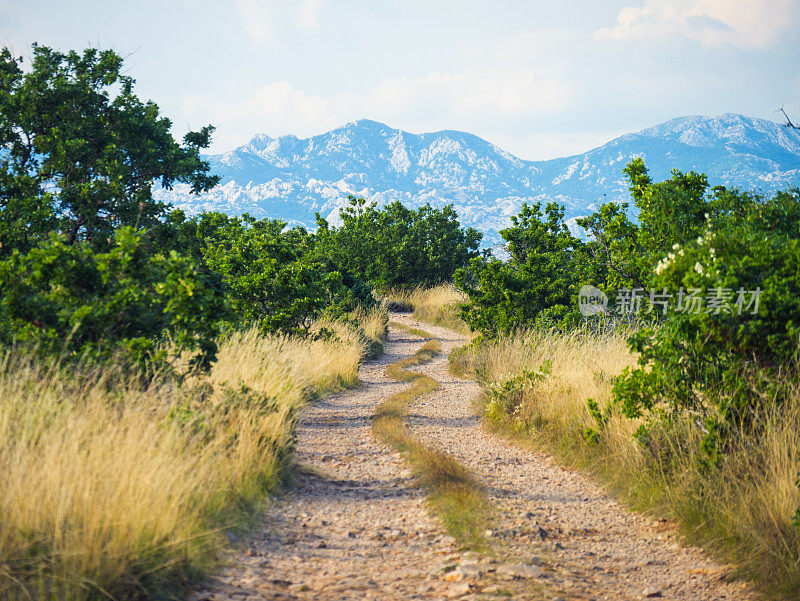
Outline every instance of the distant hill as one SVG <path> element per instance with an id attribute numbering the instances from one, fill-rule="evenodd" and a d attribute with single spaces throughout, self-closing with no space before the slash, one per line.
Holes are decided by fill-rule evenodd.
<path id="1" fill-rule="evenodd" d="M 629 199 L 622 169 L 632 157 L 643 157 L 655 180 L 665 179 L 673 168 L 708 173 L 710 183 L 757 190 L 767 194 L 791 186 L 800 186 L 800 133 L 769 121 L 730 113 L 714 117 L 694 116 L 677 118 L 638 132 L 627 134 L 583 154 L 543 161 L 525 161 L 474 135 L 457 131 L 411 134 L 365 118 L 326 133 L 303 140 L 291 135 L 274 138 L 259 133 L 247 144 L 225 154 L 208 156 L 214 172 L 222 177 L 220 185 L 209 193 L 191 196 L 187 185 L 178 185 L 172 190 L 157 190 L 157 197 L 192 214 L 209 209 L 235 215 L 247 212 L 256 217 L 272 217 L 313 228 L 315 211 L 334 222 L 349 193 L 382 203 L 399 200 L 411 208 L 429 202 L 435 206 L 453 203 L 464 224 L 484 231 L 488 245 L 499 241 L 498 230 L 506 226 L 523 202 L 555 200 L 565 205 L 569 219 L 588 214 L 601 202 Z"/>

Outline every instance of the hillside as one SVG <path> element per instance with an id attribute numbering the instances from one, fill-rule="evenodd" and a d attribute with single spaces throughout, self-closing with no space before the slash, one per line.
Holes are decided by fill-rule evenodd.
<path id="1" fill-rule="evenodd" d="M 555 200 L 565 205 L 570 219 L 588 213 L 601 200 L 625 201 L 628 192 L 621 170 L 632 157 L 643 156 L 655 180 L 667 178 L 671 169 L 706 171 L 711 183 L 770 192 L 800 183 L 800 133 L 766 120 L 731 114 L 714 117 L 693 116 L 677 118 L 638 132 L 627 134 L 583 154 L 543 161 L 525 161 L 474 135 L 457 131 L 414 134 L 363 119 L 311 138 L 255 136 L 249 143 L 225 154 L 208 156 L 214 172 L 223 177 L 218 188 L 194 198 L 185 185 L 157 192 L 157 197 L 193 214 L 205 210 L 215 210 L 234 215 L 247 212 L 256 217 L 272 217 L 313 227 L 315 211 L 334 221 L 349 193 L 383 203 L 399 200 L 411 208 L 429 202 L 435 206 L 454 204 L 464 224 L 484 231 L 490 244 L 497 241 L 497 233 L 525 201 Z"/>

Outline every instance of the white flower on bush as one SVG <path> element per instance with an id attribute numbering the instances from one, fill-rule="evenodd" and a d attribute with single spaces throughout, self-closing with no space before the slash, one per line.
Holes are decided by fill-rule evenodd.
<path id="1" fill-rule="evenodd" d="M 671 263 L 676 257 L 684 256 L 684 249 L 680 247 L 680 245 L 676 243 L 672 249 L 678 252 L 672 252 L 667 254 L 667 256 L 660 260 L 656 266 L 654 271 L 656 275 L 660 275 Z"/>

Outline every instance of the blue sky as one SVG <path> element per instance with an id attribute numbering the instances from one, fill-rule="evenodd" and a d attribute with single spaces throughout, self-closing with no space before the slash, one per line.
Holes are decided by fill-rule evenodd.
<path id="1" fill-rule="evenodd" d="M 217 0 L 174 0 L 121 2 L 90 0 L 0 0 L 0 41 L 27 58 L 31 41 L 63 49 L 91 47 L 112 48 L 126 57 L 126 69 L 136 80 L 139 95 L 156 101 L 175 124 L 175 134 L 210 123 L 218 127 L 213 150 L 224 151 L 243 143 L 259 131 L 274 136 L 292 133 L 304 138 L 365 116 L 413 132 L 453 129 L 470 131 L 525 159 L 543 159 L 583 152 L 615 136 L 683 115 L 735 112 L 779 121 L 776 108 L 782 105 L 800 123 L 800 0 L 631 0 L 493 1 Z"/>

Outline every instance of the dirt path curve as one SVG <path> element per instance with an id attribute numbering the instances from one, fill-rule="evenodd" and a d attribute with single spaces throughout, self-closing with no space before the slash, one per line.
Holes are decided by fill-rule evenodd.
<path id="1" fill-rule="evenodd" d="M 424 343 L 417 337 L 392 331 L 382 358 L 362 365 L 359 374 L 362 386 L 326 398 L 305 409 L 299 424 L 296 460 L 300 467 L 291 488 L 270 507 L 263 529 L 248 541 L 248 554 L 231 556 L 231 567 L 193 597 L 198 600 L 310 599 L 379 599 L 395 600 L 435 598 L 445 585 L 427 576 L 454 552 L 454 542 L 427 512 L 424 491 L 414 485 L 412 475 L 399 454 L 374 439 L 370 429 L 375 407 L 382 399 L 409 385 L 383 376 L 385 366 L 415 353 Z"/>
<path id="2" fill-rule="evenodd" d="M 443 355 L 428 364 L 413 369 L 437 379 L 443 388 L 413 405 L 408 422 L 419 438 L 447 449 L 477 474 L 497 510 L 496 529 L 491 538 L 499 559 L 458 552 L 452 538 L 443 533 L 441 524 L 427 513 L 424 491 L 417 486 L 399 454 L 376 441 L 369 430 L 375 407 L 383 398 L 409 385 L 388 379 L 383 374 L 386 365 L 413 354 L 423 343 L 422 339 L 392 329 L 383 358 L 361 366 L 361 387 L 326 398 L 305 410 L 298 431 L 297 462 L 301 467 L 291 488 L 271 505 L 262 529 L 246 542 L 245 551 L 231 554 L 230 567 L 190 597 L 194 601 L 289 599 L 368 599 L 391 600 L 459 598 L 466 599 L 502 599 L 513 593 L 513 599 L 641 599 L 646 594 L 667 599 L 738 600 L 753 598 L 738 584 L 725 584 L 719 579 L 720 568 L 695 549 L 679 548 L 671 534 L 652 521 L 625 511 L 586 478 L 561 469 L 545 456 L 520 450 L 485 433 L 469 407 L 480 391 L 474 382 L 457 378 L 447 372 L 447 354 L 465 341 L 452 331 L 417 322 L 409 316 L 395 315 L 393 319 L 432 332 L 442 341 Z M 541 566 L 543 577 L 514 578 L 501 574 L 508 560 Z M 465 580 L 454 582 L 442 568 L 465 565 Z"/>
<path id="3" fill-rule="evenodd" d="M 487 496 L 497 511 L 495 540 L 504 553 L 519 560 L 539 564 L 548 577 L 544 579 L 552 595 L 570 599 L 601 599 L 618 600 L 654 598 L 689 600 L 740 600 L 757 598 L 743 582 L 728 583 L 721 580 L 728 570 L 712 561 L 699 549 L 679 546 L 672 527 L 626 510 L 586 476 L 561 468 L 549 456 L 521 449 L 486 432 L 472 410 L 472 401 L 479 392 L 475 383 L 454 377 L 448 370 L 447 357 L 452 350 L 465 343 L 464 337 L 450 330 L 422 323 L 406 315 L 393 318 L 408 326 L 423 328 L 441 340 L 443 354 L 430 363 L 414 370 L 440 381 L 442 389 L 416 402 L 406 422 L 418 438 L 445 448 L 471 470 L 487 488 Z"/>

